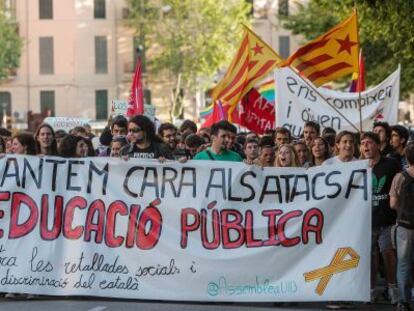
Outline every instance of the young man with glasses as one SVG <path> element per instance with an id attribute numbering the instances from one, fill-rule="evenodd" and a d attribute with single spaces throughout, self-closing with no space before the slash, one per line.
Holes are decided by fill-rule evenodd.
<path id="1" fill-rule="evenodd" d="M 157 136 L 155 132 L 155 127 L 152 121 L 147 117 L 142 115 L 138 115 L 131 118 L 128 123 L 128 137 L 130 144 L 121 149 L 121 153 L 122 157 L 148 159 L 156 159 L 163 161 L 166 159 L 172 159 L 171 153 L 163 142 L 162 139 Z"/>
<path id="2" fill-rule="evenodd" d="M 175 160 L 179 160 L 181 158 L 186 156 L 185 148 L 181 148 L 178 144 L 177 129 L 173 124 L 169 123 L 162 123 L 158 129 L 158 136 L 161 138 L 168 148 L 170 153 Z"/>
<path id="3" fill-rule="evenodd" d="M 162 123 L 158 129 L 158 135 L 162 138 L 164 142 L 169 148 L 172 153 L 176 149 L 177 143 L 177 129 L 173 124 L 169 123 Z"/>

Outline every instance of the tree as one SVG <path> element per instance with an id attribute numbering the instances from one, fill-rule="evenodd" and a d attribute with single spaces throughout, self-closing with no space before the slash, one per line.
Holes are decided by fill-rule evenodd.
<path id="1" fill-rule="evenodd" d="M 152 50 L 151 56 L 147 63 L 148 73 L 155 75 L 163 71 L 168 71 L 171 75 L 175 86 L 171 89 L 172 113 L 173 118 L 182 113 L 182 91 L 194 91 L 202 77 L 206 84 L 211 83 L 214 76 L 220 68 L 229 64 L 235 50 L 235 46 L 239 41 L 242 30 L 241 23 L 248 23 L 250 6 L 245 0 L 229 0 L 225 1 L 207 0 L 164 0 L 160 1 L 138 0 L 129 0 L 130 14 L 129 24 L 136 29 L 137 33 L 144 45 L 144 51 Z"/>
<path id="2" fill-rule="evenodd" d="M 401 95 L 405 96 L 414 91 L 414 24 L 412 20 L 412 12 L 414 12 L 414 1 L 398 0 L 345 0 L 341 1 L 325 0 L 310 0 L 305 4 L 298 4 L 295 14 L 285 18 L 281 16 L 285 27 L 292 30 L 294 34 L 303 34 L 308 40 L 313 39 L 349 16 L 355 5 L 358 11 L 358 16 L 360 40 L 366 64 L 366 79 L 368 85 L 374 85 L 380 82 L 397 68 L 398 64 L 401 64 Z"/>
<path id="3" fill-rule="evenodd" d="M 0 82 L 10 76 L 12 70 L 18 67 L 20 58 L 21 52 L 22 43 L 17 33 L 16 24 L 9 18 L 4 10 L 0 10 Z"/>

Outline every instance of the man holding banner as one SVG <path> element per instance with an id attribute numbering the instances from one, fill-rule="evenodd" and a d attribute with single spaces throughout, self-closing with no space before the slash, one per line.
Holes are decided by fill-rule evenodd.
<path id="1" fill-rule="evenodd" d="M 136 115 L 128 120 L 128 136 L 131 143 L 123 148 L 121 150 L 121 155 L 129 158 L 152 159 L 157 159 L 162 162 L 166 159 L 172 159 L 172 155 L 169 151 L 167 147 L 160 138 L 156 135 L 154 123 L 147 117 L 143 115 Z"/>
<path id="2" fill-rule="evenodd" d="M 241 156 L 237 153 L 233 151 L 228 149 L 228 145 L 229 145 L 233 129 L 234 126 L 227 121 L 221 121 L 214 124 L 211 128 L 211 148 L 206 149 L 195 155 L 194 160 L 201 160 L 224 161 L 228 161 L 241 162 L 242 160 Z"/>
<path id="3" fill-rule="evenodd" d="M 381 156 L 380 149 L 380 141 L 378 135 L 372 132 L 364 132 L 361 137 L 361 151 L 363 157 L 370 160 L 370 165 L 372 168 L 372 182 L 373 186 L 372 193 L 372 239 L 371 282 L 372 297 L 375 300 L 376 275 L 378 270 L 378 263 L 377 248 L 383 257 L 385 266 L 386 279 L 388 286 L 388 293 L 391 299 L 391 304 L 396 304 L 399 298 L 397 289 L 396 274 L 396 257 L 391 238 L 391 226 L 396 223 L 396 213 L 390 207 L 389 198 L 389 194 L 393 178 L 401 169 L 399 165 L 395 160 Z"/>

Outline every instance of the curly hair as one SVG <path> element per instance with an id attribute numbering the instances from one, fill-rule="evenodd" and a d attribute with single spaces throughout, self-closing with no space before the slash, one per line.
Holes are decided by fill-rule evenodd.
<path id="1" fill-rule="evenodd" d="M 133 123 L 140 127 L 143 131 L 145 135 L 146 140 L 150 141 L 150 142 L 163 143 L 162 139 L 157 135 L 156 136 L 155 126 L 153 122 L 147 117 L 143 115 L 136 115 L 131 118 L 128 123 Z"/>

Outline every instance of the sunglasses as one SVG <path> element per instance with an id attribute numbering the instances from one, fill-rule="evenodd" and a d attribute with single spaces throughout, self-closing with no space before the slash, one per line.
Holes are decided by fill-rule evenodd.
<path id="1" fill-rule="evenodd" d="M 128 129 L 128 132 L 137 133 L 142 131 L 142 129 L 138 127 L 136 127 L 134 128 Z"/>

